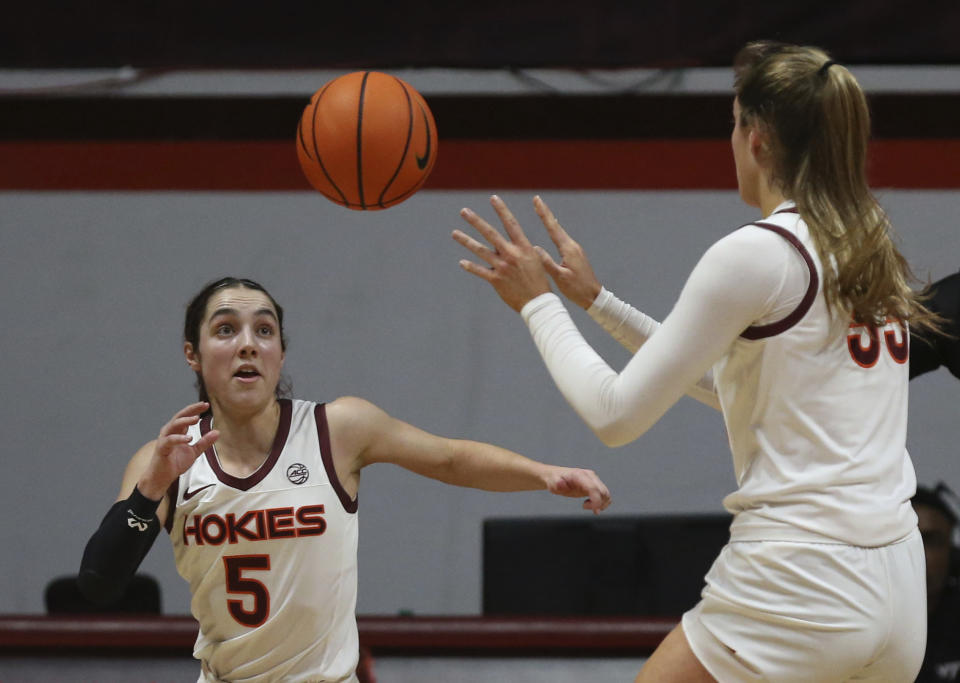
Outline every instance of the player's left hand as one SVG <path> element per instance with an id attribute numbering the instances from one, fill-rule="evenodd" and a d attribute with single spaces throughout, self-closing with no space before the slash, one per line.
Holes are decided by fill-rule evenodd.
<path id="1" fill-rule="evenodd" d="M 462 209 L 460 215 L 489 243 L 489 247 L 458 230 L 453 231 L 453 239 L 468 249 L 481 260 L 487 263 L 489 267 L 484 267 L 466 259 L 460 260 L 460 266 L 465 270 L 489 282 L 507 305 L 519 312 L 527 302 L 539 295 L 551 291 L 549 278 L 537 251 L 527 238 L 518 222 L 501 198 L 495 195 L 491 199 L 491 203 L 502 223 L 509 239 L 505 238 L 492 226 L 470 209 Z"/>
<path id="2" fill-rule="evenodd" d="M 548 475 L 547 488 L 551 493 L 567 497 L 588 497 L 583 503 L 583 509 L 591 510 L 596 514 L 605 509 L 611 504 L 611 496 L 608 489 L 594 471 L 579 468 L 553 467 Z"/>

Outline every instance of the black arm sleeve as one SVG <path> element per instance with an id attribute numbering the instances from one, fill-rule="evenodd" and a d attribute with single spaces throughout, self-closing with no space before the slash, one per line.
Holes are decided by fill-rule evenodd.
<path id="1" fill-rule="evenodd" d="M 944 366 L 955 376 L 960 378 L 960 271 L 933 283 L 930 288 L 931 297 L 926 303 L 927 307 L 944 318 L 943 331 L 947 334 L 939 335 L 911 332 L 910 349 L 910 379 Z"/>
<path id="2" fill-rule="evenodd" d="M 160 530 L 160 524 L 155 513 L 160 501 L 149 500 L 135 488 L 129 499 L 116 502 L 107 513 L 97 530 L 89 540 L 84 552 L 78 578 L 80 590 L 87 599 L 99 605 L 104 605 L 118 600 L 122 595 L 128 583 L 152 545 Z"/>

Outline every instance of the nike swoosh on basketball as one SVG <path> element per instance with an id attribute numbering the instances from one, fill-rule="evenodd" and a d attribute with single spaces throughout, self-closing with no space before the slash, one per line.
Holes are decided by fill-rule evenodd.
<path id="1" fill-rule="evenodd" d="M 183 499 L 185 501 L 189 500 L 196 495 L 202 491 L 215 485 L 213 484 L 208 484 L 192 491 L 188 490 L 184 492 Z"/>
<path id="2" fill-rule="evenodd" d="M 426 147 L 425 154 L 421 157 L 420 155 L 416 155 L 416 162 L 419 169 L 421 170 L 425 169 L 430 158 L 431 148 L 431 135 L 429 121 L 426 114 L 421 105 L 420 107 L 426 130 Z"/>

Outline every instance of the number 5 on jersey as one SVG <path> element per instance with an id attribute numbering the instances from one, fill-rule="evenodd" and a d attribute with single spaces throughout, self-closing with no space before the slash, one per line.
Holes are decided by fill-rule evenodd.
<path id="1" fill-rule="evenodd" d="M 237 622 L 247 627 L 254 628 L 263 624 L 269 615 L 270 603 L 269 591 L 263 583 L 258 580 L 244 575 L 243 571 L 266 571 L 270 569 L 270 556 L 265 554 L 258 555 L 224 556 L 223 561 L 225 566 L 226 582 L 226 592 L 230 595 L 248 595 L 253 597 L 253 605 L 251 610 L 245 609 L 243 599 L 227 599 L 228 611 Z"/>

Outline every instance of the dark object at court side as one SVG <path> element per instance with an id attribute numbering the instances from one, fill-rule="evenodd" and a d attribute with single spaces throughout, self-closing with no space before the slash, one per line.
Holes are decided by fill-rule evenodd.
<path id="1" fill-rule="evenodd" d="M 488 615 L 632 615 L 678 617 L 698 602 L 707 571 L 729 537 L 730 515 L 720 514 L 602 518 L 598 519 L 546 518 L 510 518 L 485 520 L 483 531 L 483 614 Z"/>

